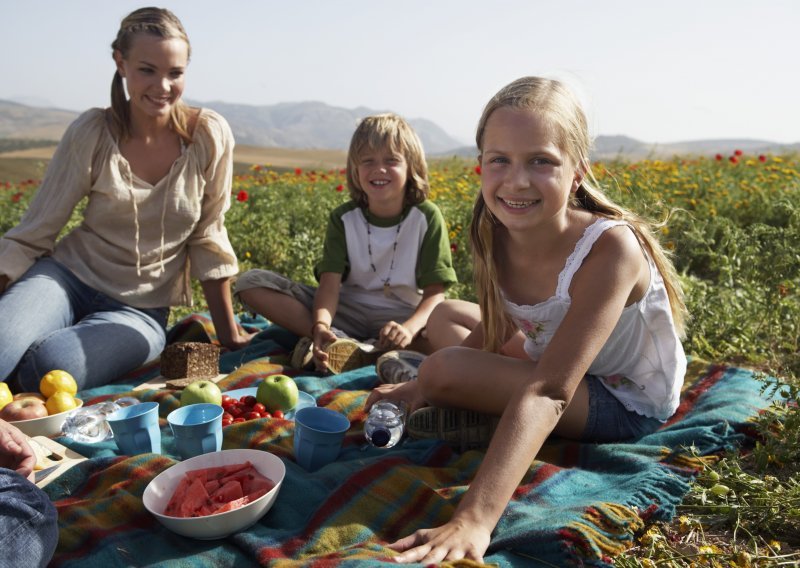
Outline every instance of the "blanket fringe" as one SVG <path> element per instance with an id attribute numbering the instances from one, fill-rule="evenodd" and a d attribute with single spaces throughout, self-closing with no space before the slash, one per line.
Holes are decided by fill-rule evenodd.
<path id="1" fill-rule="evenodd" d="M 660 453 L 662 462 L 699 472 L 711 465 L 719 460 L 719 456 L 715 455 L 700 456 L 692 455 L 683 451 L 675 451 L 668 448 L 662 448 Z"/>
<path id="2" fill-rule="evenodd" d="M 634 534 L 643 528 L 644 524 L 637 512 L 626 506 L 614 503 L 601 503 L 586 509 L 580 520 L 571 523 L 559 531 L 560 536 L 572 548 L 583 557 L 603 561 L 602 559 L 616 556 L 632 546 Z"/>

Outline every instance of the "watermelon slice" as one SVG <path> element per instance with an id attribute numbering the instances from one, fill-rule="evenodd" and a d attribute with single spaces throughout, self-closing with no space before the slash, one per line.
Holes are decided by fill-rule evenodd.
<path id="1" fill-rule="evenodd" d="M 248 468 L 252 468 L 252 465 L 249 461 L 241 464 L 237 464 L 199 469 L 190 471 L 185 473 L 186 476 L 191 478 L 200 477 L 205 482 L 213 480 L 219 480 L 225 477 Z"/>
<path id="2" fill-rule="evenodd" d="M 190 479 L 187 477 L 183 477 L 180 481 L 169 502 L 163 514 L 170 516 L 179 516 L 180 505 L 183 501 L 191 483 Z"/>
<path id="3" fill-rule="evenodd" d="M 198 516 L 200 509 L 211 505 L 211 501 L 208 494 L 205 489 L 204 484 L 200 479 L 195 478 L 191 483 L 182 503 L 179 506 L 179 516 L 184 517 L 189 517 Z"/>

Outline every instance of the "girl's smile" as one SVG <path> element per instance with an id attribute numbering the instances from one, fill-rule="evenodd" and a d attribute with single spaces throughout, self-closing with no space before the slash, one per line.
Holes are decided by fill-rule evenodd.
<path id="1" fill-rule="evenodd" d="M 493 111 L 486 124 L 481 159 L 482 176 L 481 181 L 483 197 L 489 210 L 511 231 L 531 228 L 549 220 L 563 222 L 569 203 L 571 192 L 577 190 L 578 174 L 573 162 L 557 145 L 551 124 L 532 111 L 503 107 Z"/>

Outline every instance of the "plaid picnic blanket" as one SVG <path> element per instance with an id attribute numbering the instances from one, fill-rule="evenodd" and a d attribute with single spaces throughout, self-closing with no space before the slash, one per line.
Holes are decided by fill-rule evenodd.
<path id="1" fill-rule="evenodd" d="M 363 437 L 363 402 L 378 380 L 373 366 L 335 376 L 299 375 L 286 365 L 296 336 L 264 321 L 241 318 L 242 325 L 252 330 L 262 330 L 246 350 L 222 354 L 223 391 L 256 385 L 266 374 L 283 373 L 294 375 L 300 389 L 313 395 L 319 404 L 345 413 L 352 423 L 338 461 L 309 474 L 294 462 L 292 444 L 294 423 L 289 420 L 257 420 L 225 427 L 223 448 L 257 448 L 274 453 L 286 463 L 287 474 L 275 505 L 257 524 L 237 534 L 215 541 L 194 540 L 169 532 L 146 511 L 140 499 L 149 481 L 176 462 L 174 444 L 165 417 L 180 404 L 171 390 L 130 391 L 136 385 L 159 374 L 157 364 L 137 370 L 120 383 L 79 393 L 90 404 L 125 394 L 159 402 L 162 432 L 162 455 L 119 456 L 114 440 L 92 445 L 57 439 L 89 458 L 45 487 L 59 512 L 60 539 L 52 566 L 275 566 L 373 566 L 391 562 L 392 553 L 385 545 L 418 529 L 446 522 L 479 467 L 483 452 L 456 453 L 443 442 L 407 440 L 387 451 L 367 446 Z M 646 521 L 671 518 L 706 456 L 741 443 L 749 419 L 770 403 L 752 371 L 691 361 L 679 412 L 661 429 L 632 443 L 584 444 L 554 439 L 548 442 L 532 464 L 496 528 L 485 562 L 501 566 L 611 566 L 613 557 L 628 548 Z M 171 329 L 169 340 L 215 340 L 213 329 L 206 314 L 194 314 Z M 470 560 L 445 565 L 474 566 Z"/>

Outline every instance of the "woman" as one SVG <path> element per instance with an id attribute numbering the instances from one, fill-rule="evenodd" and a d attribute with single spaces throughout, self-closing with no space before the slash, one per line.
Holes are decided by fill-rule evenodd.
<path id="1" fill-rule="evenodd" d="M 107 109 L 90 109 L 70 125 L 53 157 L 40 188 L 20 223 L 0 240 L 0 380 L 10 380 L 18 390 L 36 391 L 40 377 L 54 368 L 72 373 L 81 389 L 105 384 L 159 355 L 165 344 L 165 331 L 170 305 L 191 304 L 190 276 L 200 280 L 219 339 L 224 346 L 234 350 L 248 344 L 250 337 L 239 332 L 232 310 L 229 280 L 239 269 L 224 226 L 224 214 L 230 203 L 233 138 L 225 119 L 208 109 L 189 108 L 181 100 L 191 47 L 181 23 L 168 9 L 144 8 L 131 13 L 122 22 L 112 47 L 116 70 L 112 85 L 112 106 Z M 86 197 L 82 222 L 56 243 L 75 206 Z"/>

